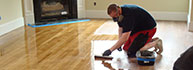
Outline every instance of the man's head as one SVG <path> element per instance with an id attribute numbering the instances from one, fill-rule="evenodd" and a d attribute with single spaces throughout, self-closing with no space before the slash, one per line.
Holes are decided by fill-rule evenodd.
<path id="1" fill-rule="evenodd" d="M 120 16 L 120 12 L 119 8 L 120 8 L 118 5 L 114 4 L 110 4 L 107 10 L 108 15 L 112 17 L 112 18 L 116 18 L 116 17 Z"/>

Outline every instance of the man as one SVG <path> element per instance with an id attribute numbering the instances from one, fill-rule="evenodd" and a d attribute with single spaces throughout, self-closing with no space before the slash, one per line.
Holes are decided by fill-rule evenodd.
<path id="1" fill-rule="evenodd" d="M 146 50 L 154 46 L 159 42 L 161 42 L 162 41 L 158 38 L 156 38 L 152 40 L 152 38 L 154 35 L 156 31 L 156 23 L 152 16 L 146 11 L 142 8 L 136 5 L 124 5 L 120 7 L 119 6 L 115 4 L 110 4 L 112 5 L 109 5 L 107 12 L 109 16 L 111 16 L 115 22 L 118 22 L 119 30 L 119 39 L 116 43 L 116 44 L 111 47 L 110 49 L 106 50 L 103 54 L 103 56 L 109 56 L 115 49 L 122 48 L 120 47 L 124 44 L 123 48 L 127 53 L 128 57 L 135 57 L 137 51 L 140 50 Z M 162 49 L 158 49 L 161 50 L 157 53 L 161 53 L 162 51 Z"/>
<path id="2" fill-rule="evenodd" d="M 181 55 L 175 62 L 173 68 L 173 70 L 193 70 L 193 46 L 191 47 L 182 54 Z"/>

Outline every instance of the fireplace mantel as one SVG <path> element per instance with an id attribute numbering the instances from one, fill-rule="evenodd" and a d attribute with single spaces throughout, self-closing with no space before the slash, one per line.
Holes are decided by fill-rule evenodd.
<path id="1" fill-rule="evenodd" d="M 34 0 L 23 0 L 23 6 L 24 4 L 23 9 L 24 7 L 23 11 L 24 9 L 24 14 L 25 24 L 35 24 L 34 14 L 33 1 Z M 77 0 L 77 5 L 78 3 L 77 7 L 78 11 L 77 9 L 78 17 L 79 18 L 85 18 L 85 0 Z"/>

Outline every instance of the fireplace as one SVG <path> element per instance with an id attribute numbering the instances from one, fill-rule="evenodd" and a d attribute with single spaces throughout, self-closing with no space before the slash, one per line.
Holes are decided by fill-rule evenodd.
<path id="1" fill-rule="evenodd" d="M 34 6 L 35 22 L 35 23 L 44 22 L 54 21 L 61 20 L 72 19 L 76 19 L 77 17 L 77 0 L 33 0 Z"/>

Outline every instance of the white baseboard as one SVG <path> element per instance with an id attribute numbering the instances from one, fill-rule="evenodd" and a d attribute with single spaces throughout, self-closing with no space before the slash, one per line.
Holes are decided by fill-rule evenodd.
<path id="1" fill-rule="evenodd" d="M 183 21 L 187 21 L 187 17 L 188 13 L 184 12 L 164 12 L 150 11 L 150 14 L 157 20 L 168 20 Z M 108 13 L 104 10 L 86 10 L 86 18 L 111 18 L 106 14 Z"/>
<path id="2" fill-rule="evenodd" d="M 157 20 L 168 20 L 181 21 L 187 21 L 188 19 L 187 20 L 188 16 L 188 13 L 184 12 L 159 12 L 153 11 L 149 13 Z"/>
<path id="3" fill-rule="evenodd" d="M 19 18 L 6 23 L 0 24 L 0 36 L 9 32 L 22 26 L 24 26 L 24 21 L 23 17 L 21 17 Z"/>

